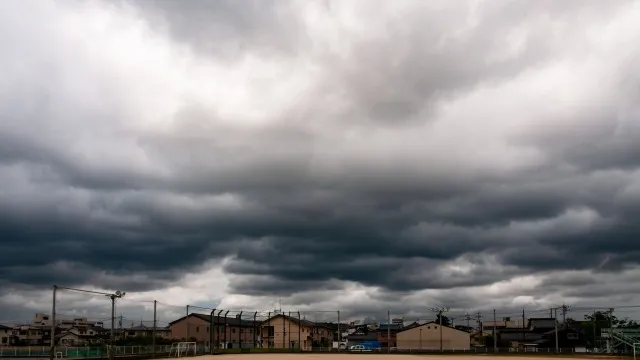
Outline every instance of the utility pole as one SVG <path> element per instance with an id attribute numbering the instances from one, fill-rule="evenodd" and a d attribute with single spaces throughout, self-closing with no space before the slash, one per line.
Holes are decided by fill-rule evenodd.
<path id="1" fill-rule="evenodd" d="M 523 307 L 522 314 L 522 338 L 523 346 L 526 341 L 525 326 L 525 311 Z"/>
<path id="2" fill-rule="evenodd" d="M 117 291 L 113 294 L 105 295 L 110 298 L 111 302 L 111 319 L 110 348 L 110 352 L 109 356 L 110 360 L 115 360 L 115 350 L 114 346 L 115 342 L 115 335 L 114 331 L 115 327 L 115 302 L 117 298 L 121 298 L 125 296 L 125 292 Z"/>
<path id="3" fill-rule="evenodd" d="M 594 311 L 592 317 L 592 325 L 593 337 L 593 341 L 592 350 L 595 350 L 596 346 L 596 311 Z"/>
<path id="4" fill-rule="evenodd" d="M 152 337 L 153 335 L 152 342 L 152 358 L 155 358 L 156 348 L 156 340 L 157 314 L 157 302 L 158 301 L 154 300 L 153 313 L 153 326 Z M 213 329 L 211 329 L 212 333 Z"/>
<path id="5" fill-rule="evenodd" d="M 565 329 L 567 328 L 566 317 L 566 315 L 570 309 L 568 305 L 563 304 L 561 307 L 563 321 L 563 325 Z"/>
<path id="6" fill-rule="evenodd" d="M 555 344 L 556 352 L 558 355 L 559 351 L 559 343 L 558 328 L 557 309 L 556 307 L 555 312 L 554 320 L 555 334 Z"/>
<path id="7" fill-rule="evenodd" d="M 613 326 L 613 322 L 612 321 L 614 308 L 610 308 L 609 311 L 609 334 L 611 334 L 611 330 Z M 608 336 L 607 341 L 607 347 L 608 352 L 612 353 L 611 342 L 610 338 Z"/>
<path id="8" fill-rule="evenodd" d="M 497 342 L 496 323 L 496 311 L 494 308 L 493 313 L 493 329 L 492 333 L 493 341 L 494 353 L 497 353 Z"/>
<path id="9" fill-rule="evenodd" d="M 470 324 L 470 320 L 473 318 L 468 314 L 469 313 L 465 314 L 464 320 L 468 321 L 467 322 L 467 329 L 469 330 L 471 329 Z"/>
<path id="10" fill-rule="evenodd" d="M 185 341 L 189 341 L 189 305 L 186 305 L 186 319 L 185 317 L 186 323 L 186 337 Z"/>
<path id="11" fill-rule="evenodd" d="M 387 352 L 390 353 L 391 346 L 390 345 L 390 333 L 391 317 L 390 312 L 388 309 L 388 313 L 387 334 Z"/>
<path id="12" fill-rule="evenodd" d="M 51 313 L 51 326 L 50 343 L 51 341 L 50 347 L 51 345 L 50 352 L 50 360 L 54 360 L 55 356 L 55 341 L 56 319 L 56 299 L 57 287 L 55 284 L 53 287 L 52 315 Z"/>
<path id="13" fill-rule="evenodd" d="M 613 326 L 612 320 L 614 308 L 610 308 L 609 311 L 609 328 L 611 329 Z"/>
<path id="14" fill-rule="evenodd" d="M 476 320 L 479 332 L 482 332 L 482 314 L 481 312 L 477 312 L 475 315 L 474 319 Z"/>
<path id="15" fill-rule="evenodd" d="M 442 322 L 443 314 L 449 311 L 449 307 L 437 307 L 435 308 L 431 308 L 431 311 L 437 314 L 438 315 L 440 332 L 440 351 L 442 352 L 444 351 L 443 344 L 443 335 Z"/>
<path id="16" fill-rule="evenodd" d="M 338 352 L 340 352 L 341 346 L 341 327 L 340 316 L 340 312 L 338 309 L 337 313 L 338 325 Z"/>

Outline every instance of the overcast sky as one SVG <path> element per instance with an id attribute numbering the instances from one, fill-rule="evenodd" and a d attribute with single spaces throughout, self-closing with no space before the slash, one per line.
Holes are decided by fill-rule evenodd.
<path id="1" fill-rule="evenodd" d="M 129 319 L 149 318 L 149 299 L 180 306 L 161 305 L 164 320 L 185 312 L 184 305 L 266 311 L 280 305 L 286 311 L 340 310 L 343 318 L 385 314 L 418 316 L 434 306 L 450 306 L 454 313 L 544 309 L 564 303 L 586 307 L 640 304 L 640 26 L 640 4 L 625 0 L 451 1 L 350 0 L 286 1 L 189 0 L 89 1 L 16 0 L 0 2 L 0 321 L 29 320 L 36 311 L 50 312 L 52 284 L 128 292 L 117 311 Z M 97 319 L 109 314 L 108 300 L 65 292 L 59 314 L 82 314 Z"/>

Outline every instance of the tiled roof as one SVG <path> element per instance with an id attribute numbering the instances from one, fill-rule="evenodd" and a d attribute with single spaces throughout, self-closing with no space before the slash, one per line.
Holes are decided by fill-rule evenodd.
<path id="1" fill-rule="evenodd" d="M 468 334 L 468 333 L 464 331 L 450 326 L 442 325 L 435 321 L 431 321 L 423 324 L 413 323 L 397 331 L 399 334 L 399 332 L 403 332 L 408 330 L 426 325 L 430 325 L 431 324 L 444 327 L 449 328 L 456 331 L 462 332 L 466 334 Z"/>
<path id="2" fill-rule="evenodd" d="M 153 326 L 139 325 L 137 326 L 135 326 L 124 329 L 126 331 L 153 331 Z M 165 331 L 170 329 L 167 327 L 156 327 L 156 331 Z"/>
<path id="3" fill-rule="evenodd" d="M 0 329 L 5 330 L 10 330 L 14 328 L 0 324 Z"/>
<path id="4" fill-rule="evenodd" d="M 304 327 L 320 327 L 325 328 L 331 330 L 331 328 L 325 324 L 321 323 L 315 323 L 308 320 L 302 319 L 298 319 L 298 318 L 282 314 L 277 314 L 266 320 L 264 320 L 260 323 L 263 324 L 268 323 L 270 320 L 279 317 L 283 317 L 296 324 L 299 324 Z"/>
<path id="5" fill-rule="evenodd" d="M 226 317 L 226 324 L 230 326 L 239 326 L 244 327 L 253 326 L 254 324 L 253 320 L 248 320 L 236 318 L 235 316 L 233 317 Z M 203 314 L 193 313 L 188 316 L 198 318 L 203 320 L 210 323 L 211 317 L 212 316 Z M 225 324 L 225 317 L 216 315 L 212 317 L 215 325 L 220 325 Z M 184 316 L 168 324 L 171 325 L 180 321 L 184 320 L 187 316 Z"/>

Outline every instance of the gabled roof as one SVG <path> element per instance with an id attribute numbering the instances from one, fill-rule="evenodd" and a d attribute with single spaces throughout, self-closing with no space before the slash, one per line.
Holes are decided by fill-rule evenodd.
<path id="1" fill-rule="evenodd" d="M 13 330 L 13 328 L 11 327 L 0 324 L 0 330 Z"/>
<path id="2" fill-rule="evenodd" d="M 334 332 L 341 331 L 345 331 L 349 329 L 349 325 L 344 323 L 338 324 L 339 323 L 325 322 L 315 322 L 316 326 L 326 327 L 327 328 Z"/>
<path id="3" fill-rule="evenodd" d="M 133 326 L 128 328 L 125 328 L 124 331 L 153 331 L 153 326 L 149 326 L 145 325 L 142 324 L 142 325 Z M 156 327 L 156 331 L 165 331 L 170 329 L 167 327 Z"/>
<path id="4" fill-rule="evenodd" d="M 103 327 L 99 326 L 96 326 L 94 325 L 90 327 L 90 329 L 96 332 L 107 332 L 108 330 Z"/>
<path id="5" fill-rule="evenodd" d="M 254 324 L 253 320 L 248 320 L 236 318 L 235 316 L 231 317 L 231 316 L 226 318 L 226 324 L 230 326 L 242 326 L 244 327 L 253 326 Z M 209 323 L 211 319 L 210 315 L 195 313 L 191 313 L 188 317 L 193 317 L 201 319 Z M 225 324 L 225 317 L 223 316 L 213 315 L 214 325 L 221 325 Z M 169 326 L 181 321 L 185 320 L 188 316 L 184 316 L 180 318 L 169 323 Z"/>
<path id="6" fill-rule="evenodd" d="M 392 331 L 396 331 L 401 329 L 405 327 L 404 326 L 403 324 L 395 323 L 387 324 L 389 323 L 385 323 L 383 324 L 379 324 L 378 329 L 378 330 L 382 330 L 386 331 L 388 329 Z"/>
<path id="7" fill-rule="evenodd" d="M 305 319 L 300 319 L 290 316 L 282 314 L 277 314 L 266 320 L 263 320 L 260 324 L 262 325 L 267 323 L 271 320 L 278 317 L 283 317 L 288 320 L 303 327 L 320 327 L 332 330 L 331 327 L 328 326 L 322 323 L 316 323 L 309 321 Z"/>
<path id="8" fill-rule="evenodd" d="M 445 327 L 455 331 L 461 332 L 465 334 L 469 335 L 469 333 L 465 331 L 457 329 L 453 327 L 444 325 L 440 325 L 437 321 L 431 321 L 423 324 L 413 323 L 399 330 L 398 333 L 417 328 L 427 325 L 435 325 Z"/>

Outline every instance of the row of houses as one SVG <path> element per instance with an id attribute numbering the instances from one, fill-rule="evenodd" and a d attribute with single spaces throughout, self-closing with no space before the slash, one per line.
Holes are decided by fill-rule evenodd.
<path id="1" fill-rule="evenodd" d="M 479 346 L 492 346 L 495 333 L 497 346 L 503 348 L 542 347 L 555 348 L 556 319 L 550 318 L 533 318 L 520 322 L 508 320 L 482 323 L 477 330 L 461 326 L 453 327 L 441 325 L 436 322 L 419 323 L 415 322 L 406 325 L 402 319 L 394 319 L 393 323 L 363 325 L 314 322 L 289 316 L 284 313 L 277 313 L 264 320 L 248 320 L 240 317 L 212 316 L 193 313 L 173 321 L 166 327 L 156 327 L 155 332 L 157 338 L 169 341 L 194 341 L 200 346 L 211 348 L 292 348 L 306 350 L 317 348 L 347 348 L 353 345 L 375 342 L 380 348 L 461 350 Z M 58 345 L 90 345 L 108 343 L 111 333 L 99 322 L 89 322 L 85 317 L 69 320 L 57 321 L 55 340 Z M 9 326 L 0 324 L 0 345 L 50 345 L 51 333 L 51 322 L 46 314 L 37 314 L 31 324 Z M 583 346 L 584 337 L 579 328 L 562 326 L 558 330 L 559 347 L 576 349 Z M 120 329 L 115 332 L 116 340 L 150 339 L 154 332 L 153 327 L 142 324 Z"/>
<path id="2" fill-rule="evenodd" d="M 110 340 L 110 330 L 105 328 L 103 322 L 90 322 L 85 316 L 72 319 L 56 321 L 55 334 L 55 343 L 62 345 L 96 345 L 106 343 Z M 51 346 L 51 320 L 47 314 L 36 314 L 31 323 L 27 324 L 0 324 L 0 346 Z M 142 325 L 121 329 L 116 332 L 117 339 L 125 339 L 152 336 L 152 328 Z M 168 339 L 172 338 L 169 327 L 156 329 L 156 336 Z"/>
<path id="3" fill-rule="evenodd" d="M 586 351 L 584 328 L 582 322 L 574 321 L 570 324 L 558 324 L 554 318 L 530 318 L 515 322 L 507 318 L 501 321 L 481 323 L 477 329 L 467 326 L 443 326 L 436 322 L 419 323 L 415 322 L 405 326 L 402 318 L 389 324 L 355 326 L 349 329 L 344 333 L 342 338 L 347 340 L 347 344 L 376 343 L 383 348 L 436 350 L 434 349 L 453 350 L 469 349 L 475 347 L 482 347 L 491 348 L 495 345 L 500 348 L 523 349 L 531 352 L 541 348 L 552 349 L 556 347 L 556 335 L 558 347 L 564 349 L 573 349 L 573 351 Z"/>

